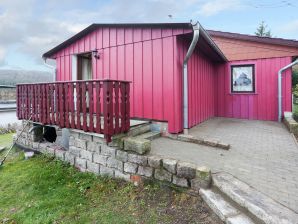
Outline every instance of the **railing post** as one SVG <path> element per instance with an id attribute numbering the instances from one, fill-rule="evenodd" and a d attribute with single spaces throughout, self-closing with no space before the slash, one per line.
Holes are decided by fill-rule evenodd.
<path id="1" fill-rule="evenodd" d="M 94 95 L 92 94 L 94 94 L 93 87 L 93 81 L 89 81 L 88 84 L 88 88 L 89 104 L 89 125 L 88 130 L 91 132 L 93 132 L 94 128 L 93 116 L 94 106 L 93 99 Z"/>
<path id="2" fill-rule="evenodd" d="M 101 91 L 102 93 L 101 88 L 101 84 L 100 82 L 96 82 L 95 85 L 96 85 L 95 89 L 96 93 L 95 92 L 96 99 L 95 97 L 96 107 L 96 131 L 97 133 L 101 133 Z"/>
<path id="3" fill-rule="evenodd" d="M 20 119 L 21 118 L 20 115 L 20 87 L 18 84 L 16 88 L 17 92 L 17 118 Z"/>
<path id="4" fill-rule="evenodd" d="M 125 89 L 124 100 L 125 106 L 124 121 L 124 125 L 125 123 L 124 128 L 125 126 L 124 131 L 127 132 L 130 128 L 130 83 L 128 82 L 126 83 L 125 84 Z"/>
<path id="5" fill-rule="evenodd" d="M 86 84 L 86 82 L 82 82 L 81 85 L 82 83 L 82 103 L 83 119 L 83 129 L 84 131 L 88 131 L 87 124 L 87 99 L 88 101 L 87 97 Z"/>
<path id="6" fill-rule="evenodd" d="M 115 133 L 113 133 L 113 82 L 108 80 L 104 80 L 103 83 L 103 105 L 104 123 L 104 134 L 107 141 L 108 142 L 112 141 L 111 140 L 111 136 Z"/>
<path id="7" fill-rule="evenodd" d="M 119 122 L 119 83 L 120 82 L 116 81 L 114 83 L 114 114 L 115 130 L 115 134 L 116 134 L 120 133 Z"/>

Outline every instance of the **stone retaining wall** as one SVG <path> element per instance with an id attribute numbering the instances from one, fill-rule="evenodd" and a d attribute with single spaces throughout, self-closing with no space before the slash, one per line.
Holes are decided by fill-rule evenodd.
<path id="1" fill-rule="evenodd" d="M 116 147 L 108 146 L 103 138 L 96 134 L 88 133 L 70 129 L 69 145 L 69 149 L 65 149 L 59 145 L 45 142 L 39 143 L 41 129 L 37 128 L 31 134 L 23 133 L 17 143 L 22 146 L 28 147 L 40 152 L 52 155 L 64 161 L 73 165 L 83 172 L 91 172 L 100 175 L 104 175 L 116 178 L 119 178 L 136 183 L 143 178 L 150 178 L 168 182 L 181 187 L 191 188 L 197 192 L 201 188 L 208 188 L 211 183 L 211 174 L 209 169 L 205 167 L 198 167 L 193 164 L 168 158 L 164 158 L 153 155 L 140 155 L 122 150 Z M 26 130 L 29 130 L 32 125 L 31 123 Z"/>
<path id="2" fill-rule="evenodd" d="M 284 119 L 283 121 L 286 126 L 290 132 L 296 135 L 298 135 L 298 123 L 294 119 L 291 112 L 285 112 L 284 115 Z"/>

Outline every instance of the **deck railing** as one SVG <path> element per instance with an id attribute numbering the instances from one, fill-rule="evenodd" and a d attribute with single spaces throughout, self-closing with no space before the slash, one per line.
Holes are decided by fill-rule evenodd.
<path id="1" fill-rule="evenodd" d="M 32 121 L 47 125 L 56 125 L 62 128 L 69 128 L 82 130 L 86 132 L 93 132 L 103 134 L 109 143 L 111 140 L 111 136 L 128 131 L 130 126 L 130 119 L 129 82 L 116 80 L 86 80 L 82 81 L 76 81 L 29 84 L 17 84 L 17 115 L 18 119 L 27 119 L 31 118 Z"/>

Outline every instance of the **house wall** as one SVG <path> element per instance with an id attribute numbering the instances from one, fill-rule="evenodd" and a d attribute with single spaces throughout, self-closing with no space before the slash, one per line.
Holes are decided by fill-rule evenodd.
<path id="1" fill-rule="evenodd" d="M 192 32 L 190 30 L 172 29 L 111 28 L 100 28 L 82 38 L 63 50 L 57 53 L 54 57 L 57 63 L 57 80 L 61 81 L 72 80 L 72 55 L 97 49 L 100 55 L 100 59 L 92 59 L 94 79 L 103 79 L 107 78 L 132 81 L 130 93 L 131 105 L 131 117 L 144 118 L 170 122 L 168 128 L 170 133 L 177 133 L 182 131 L 182 109 L 181 93 L 182 65 L 180 61 L 182 51 L 178 51 L 176 35 Z"/>
<path id="2" fill-rule="evenodd" d="M 292 57 L 281 57 L 279 58 L 272 58 L 252 60 L 236 61 L 232 61 L 226 64 L 220 65 L 217 66 L 216 89 L 216 97 L 215 99 L 216 111 L 215 115 L 221 117 L 226 117 L 259 120 L 269 120 L 276 121 L 278 118 L 278 100 L 277 96 L 278 92 L 277 86 L 278 82 L 278 70 L 292 62 Z M 231 94 L 231 73 L 230 66 L 235 64 L 255 64 L 255 80 L 256 90 L 254 94 Z M 292 107 L 291 98 L 291 70 L 287 70 L 283 75 L 282 83 L 283 105 L 283 111 L 291 111 Z"/>
<path id="3" fill-rule="evenodd" d="M 188 81 L 189 85 L 188 90 L 188 103 L 189 107 L 188 114 L 188 124 L 190 128 L 212 117 L 214 117 L 215 113 L 215 88 L 214 86 L 216 75 L 215 76 L 216 71 L 213 62 L 205 55 L 199 49 L 195 49 L 188 63 Z M 178 42 L 179 49 L 184 52 L 179 55 L 184 56 L 186 53 L 189 46 L 189 43 L 181 39 Z M 181 58 L 181 63 L 183 63 L 183 58 Z"/>

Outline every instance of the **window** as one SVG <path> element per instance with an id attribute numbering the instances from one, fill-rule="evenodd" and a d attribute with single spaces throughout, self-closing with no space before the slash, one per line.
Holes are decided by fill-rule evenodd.
<path id="1" fill-rule="evenodd" d="M 231 92 L 234 93 L 254 93 L 255 91 L 255 66 L 252 64 L 247 64 L 245 65 L 232 65 L 231 68 Z"/>

